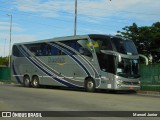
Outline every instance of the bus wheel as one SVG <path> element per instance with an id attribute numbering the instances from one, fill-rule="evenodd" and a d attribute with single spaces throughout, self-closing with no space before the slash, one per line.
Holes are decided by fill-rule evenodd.
<path id="1" fill-rule="evenodd" d="M 23 82 L 25 87 L 30 87 L 31 85 L 29 76 L 24 76 L 24 81 Z"/>
<path id="2" fill-rule="evenodd" d="M 86 80 L 85 83 L 85 91 L 90 92 L 95 92 L 95 81 L 92 79 L 90 78 Z"/>
<path id="3" fill-rule="evenodd" d="M 39 83 L 39 78 L 36 76 L 34 76 L 31 83 L 32 85 L 32 87 L 37 88 L 40 86 Z"/>

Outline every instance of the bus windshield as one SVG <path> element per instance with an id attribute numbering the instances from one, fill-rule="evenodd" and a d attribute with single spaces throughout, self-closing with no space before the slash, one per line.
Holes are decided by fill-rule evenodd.
<path id="1" fill-rule="evenodd" d="M 112 38 L 113 43 L 118 53 L 119 52 L 123 54 L 133 55 L 137 55 L 138 54 L 135 44 L 134 45 L 133 41 L 129 40 L 123 40 L 119 38 Z"/>
<path id="2" fill-rule="evenodd" d="M 122 61 L 120 62 L 118 62 L 117 71 L 117 75 L 127 78 L 139 78 L 140 77 L 138 73 L 138 69 L 139 65 L 138 64 L 138 60 L 135 59 L 135 60 L 130 59 L 122 58 Z"/>

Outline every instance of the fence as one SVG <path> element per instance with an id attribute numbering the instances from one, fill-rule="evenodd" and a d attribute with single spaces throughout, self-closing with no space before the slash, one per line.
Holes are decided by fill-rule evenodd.
<path id="1" fill-rule="evenodd" d="M 4 66 L 0 66 L 0 81 L 9 81 L 10 79 L 10 68 Z"/>
<path id="2" fill-rule="evenodd" d="M 141 81 L 141 89 L 143 90 L 156 91 L 160 91 L 160 64 L 155 64 L 151 65 L 147 65 L 149 66 L 144 65 L 140 65 L 140 69 Z"/>

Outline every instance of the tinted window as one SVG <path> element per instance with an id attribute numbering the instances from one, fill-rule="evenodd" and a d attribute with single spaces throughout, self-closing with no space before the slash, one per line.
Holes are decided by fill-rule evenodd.
<path id="1" fill-rule="evenodd" d="M 40 44 L 29 44 L 25 45 L 32 54 L 37 55 L 42 55 L 42 51 L 40 49 Z"/>
<path id="2" fill-rule="evenodd" d="M 13 47 L 13 51 L 12 49 L 13 53 L 13 56 L 19 57 L 23 57 L 23 55 L 19 50 L 15 44 Z"/>
<path id="3" fill-rule="evenodd" d="M 51 47 L 51 55 L 59 55 L 59 51 L 56 47 L 52 46 Z"/>
<path id="4" fill-rule="evenodd" d="M 31 52 L 36 56 L 45 56 L 60 55 L 64 55 L 64 53 L 62 51 L 55 47 L 51 45 L 44 43 L 39 43 L 37 44 L 29 44 L 25 46 L 31 51 L 29 52 Z"/>
<path id="5" fill-rule="evenodd" d="M 92 43 L 97 53 L 98 52 L 101 50 L 113 50 L 111 42 L 109 37 L 105 36 L 90 36 L 92 41 Z"/>
<path id="6" fill-rule="evenodd" d="M 118 38 L 112 38 L 113 43 L 115 47 L 116 51 L 124 54 L 130 54 L 137 55 L 138 54 L 137 49 L 134 43 L 132 42 L 134 41 L 129 40 L 125 40 Z"/>
<path id="7" fill-rule="evenodd" d="M 67 41 L 61 42 L 66 45 L 67 45 L 67 46 L 72 48 L 78 52 L 83 55 L 90 56 L 88 57 L 92 56 L 92 53 L 88 50 L 87 46 L 87 42 L 89 41 L 86 40 L 75 40 L 71 41 Z M 70 53 L 75 54 L 77 54 L 71 50 L 66 48 Z"/>
<path id="8" fill-rule="evenodd" d="M 122 61 L 118 63 L 117 73 L 119 76 L 126 77 L 132 77 L 136 78 L 140 77 L 138 73 L 139 61 L 136 59 L 128 59 L 122 58 Z"/>
<path id="9" fill-rule="evenodd" d="M 88 45 L 89 44 L 91 43 L 87 40 L 78 40 L 77 43 L 80 44 L 79 51 L 80 54 L 90 57 L 92 57 L 92 51 Z"/>
<path id="10" fill-rule="evenodd" d="M 116 73 L 115 66 L 115 61 L 116 57 L 112 55 L 110 55 L 104 54 L 100 52 L 101 53 L 97 53 L 97 56 L 101 70 L 105 72 L 108 72 L 114 74 Z"/>
<path id="11" fill-rule="evenodd" d="M 124 45 L 127 53 L 131 53 L 135 55 L 137 55 L 138 54 L 137 49 L 134 43 L 132 43 L 134 42 L 130 40 L 126 40 L 125 42 L 124 40 Z"/>
<path id="12" fill-rule="evenodd" d="M 77 51 L 79 51 L 80 46 L 77 42 L 76 40 L 72 41 L 67 41 L 61 42 L 64 44 L 72 48 Z M 70 50 L 69 50 L 72 54 L 76 54 Z M 67 49 L 67 48 L 66 47 L 66 49 Z"/>

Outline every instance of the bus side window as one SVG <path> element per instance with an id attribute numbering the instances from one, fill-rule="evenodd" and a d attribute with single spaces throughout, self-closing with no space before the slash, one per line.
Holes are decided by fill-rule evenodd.
<path id="1" fill-rule="evenodd" d="M 56 47 L 52 46 L 51 49 L 51 55 L 58 55 L 59 51 Z"/>
<path id="2" fill-rule="evenodd" d="M 42 53 L 45 57 L 48 53 L 47 52 L 47 48 L 48 46 L 44 44 L 42 49 Z"/>
<path id="3" fill-rule="evenodd" d="M 13 48 L 13 56 L 19 57 L 23 57 L 22 52 L 21 54 L 20 49 L 19 51 L 16 45 L 14 45 Z"/>
<path id="4" fill-rule="evenodd" d="M 77 43 L 77 48 L 79 53 L 86 56 L 91 57 L 92 57 L 92 55 L 91 50 L 90 52 L 88 46 L 87 48 L 88 40 L 78 40 Z"/>
<path id="5" fill-rule="evenodd" d="M 92 53 L 86 48 L 84 48 L 84 55 L 88 56 L 89 57 L 93 56 L 92 55 Z"/>
<path id="6" fill-rule="evenodd" d="M 75 50 L 76 50 L 76 41 L 74 40 L 70 41 L 66 41 L 62 42 L 64 44 L 69 47 L 70 47 Z M 73 50 L 69 49 L 67 49 L 73 56 L 75 53 Z M 63 51 L 62 54 L 63 55 L 64 55 Z"/>
<path id="7" fill-rule="evenodd" d="M 30 50 L 34 56 L 35 54 L 36 56 L 36 49 L 33 45 L 33 48 L 32 46 Z"/>
<path id="8" fill-rule="evenodd" d="M 74 41 L 72 41 L 70 45 L 71 48 L 76 49 L 76 42 Z"/>
<path id="9" fill-rule="evenodd" d="M 83 47 L 79 47 L 79 53 L 83 55 L 84 55 L 84 48 Z"/>
<path id="10" fill-rule="evenodd" d="M 30 45 L 26 45 L 26 46 L 30 51 L 33 55 L 38 56 L 40 54 L 38 53 L 40 48 L 40 44 L 28 44 Z"/>
<path id="11" fill-rule="evenodd" d="M 58 55 L 65 55 L 65 53 L 61 50 L 59 50 L 58 53 Z"/>
<path id="12" fill-rule="evenodd" d="M 51 47 L 51 46 L 44 43 L 40 44 L 39 47 L 40 49 L 37 48 L 37 54 L 40 56 L 50 56 L 52 54 L 51 50 L 52 52 Z"/>
<path id="13" fill-rule="evenodd" d="M 116 58 L 114 57 L 116 56 L 110 55 L 109 55 L 101 53 L 97 53 L 97 57 L 99 62 L 100 67 L 102 71 L 111 73 L 115 74 L 115 62 L 114 62 Z"/>
<path id="14" fill-rule="evenodd" d="M 76 40 L 75 45 L 75 50 L 79 52 L 80 46 L 78 42 Z"/>
<path id="15" fill-rule="evenodd" d="M 92 55 L 92 54 L 87 48 L 79 47 L 79 53 L 86 56 L 91 57 Z"/>

